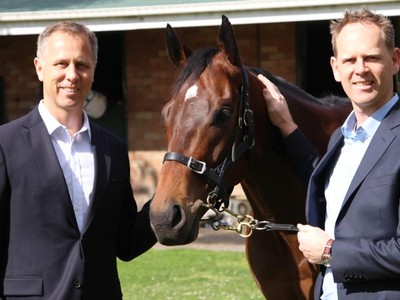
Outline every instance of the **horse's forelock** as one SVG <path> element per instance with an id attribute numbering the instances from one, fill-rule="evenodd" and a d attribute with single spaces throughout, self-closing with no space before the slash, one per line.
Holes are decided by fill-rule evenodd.
<path id="1" fill-rule="evenodd" d="M 182 86 L 188 79 L 193 81 L 198 79 L 203 72 L 211 62 L 213 57 L 218 53 L 219 49 L 215 47 L 204 47 L 194 52 L 188 59 L 185 65 L 179 74 L 172 89 L 172 95 L 176 95 L 179 91 Z"/>

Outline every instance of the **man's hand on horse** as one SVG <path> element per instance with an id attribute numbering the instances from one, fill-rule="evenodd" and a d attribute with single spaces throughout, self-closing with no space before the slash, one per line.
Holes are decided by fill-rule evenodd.
<path id="1" fill-rule="evenodd" d="M 263 90 L 263 94 L 267 108 L 270 119 L 273 125 L 277 126 L 280 130 L 283 136 L 285 137 L 291 134 L 295 130 L 297 129 L 297 126 L 294 122 L 291 116 L 286 100 L 277 87 L 269 80 L 260 73 L 257 78 L 266 86 Z"/>

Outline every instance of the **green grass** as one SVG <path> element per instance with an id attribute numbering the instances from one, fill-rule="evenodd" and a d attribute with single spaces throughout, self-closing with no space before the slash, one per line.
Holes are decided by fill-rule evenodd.
<path id="1" fill-rule="evenodd" d="M 245 256 L 243 252 L 201 250 L 178 249 L 158 250 L 152 249 L 129 263 L 119 261 L 118 266 L 121 283 L 124 296 L 124 300 L 139 300 L 146 299 L 151 300 L 155 299 L 160 300 L 198 300 L 207 299 L 228 300 L 251 299 L 260 300 L 264 298 L 256 286 L 252 278 Z"/>

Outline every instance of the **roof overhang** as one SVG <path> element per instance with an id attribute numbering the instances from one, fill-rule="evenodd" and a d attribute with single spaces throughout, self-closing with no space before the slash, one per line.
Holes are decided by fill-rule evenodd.
<path id="1" fill-rule="evenodd" d="M 130 30 L 164 28 L 168 22 L 174 27 L 218 26 L 221 22 L 221 15 L 225 14 L 233 24 L 255 24 L 285 22 L 310 21 L 336 19 L 342 17 L 344 9 L 359 9 L 361 5 L 367 6 L 371 9 L 387 16 L 400 16 L 400 1 L 396 0 L 318 0 L 288 0 L 284 1 L 250 0 L 237 1 L 213 2 L 202 3 L 142 6 L 110 8 L 100 8 L 65 10 L 51 10 L 28 12 L 12 12 L 0 13 L 0 35 L 27 35 L 38 34 L 49 24 L 62 20 L 72 20 L 86 24 L 92 30 L 96 32 L 103 31 L 123 31 Z"/>

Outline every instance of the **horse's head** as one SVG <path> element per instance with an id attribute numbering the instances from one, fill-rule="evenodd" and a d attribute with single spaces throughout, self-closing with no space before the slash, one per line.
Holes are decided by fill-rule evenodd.
<path id="1" fill-rule="evenodd" d="M 150 216 L 152 226 L 160 243 L 167 245 L 176 245 L 190 243 L 197 238 L 200 218 L 208 210 L 204 204 L 215 205 L 227 204 L 233 186 L 239 182 L 244 175 L 243 172 L 237 172 L 238 168 L 244 169 L 248 151 L 253 142 L 252 134 L 248 128 L 252 123 L 252 113 L 248 107 L 247 84 L 247 72 L 244 72 L 233 29 L 228 19 L 224 15 L 219 31 L 217 48 L 202 48 L 193 53 L 182 43 L 174 30 L 168 25 L 166 31 L 166 46 L 170 59 L 180 72 L 173 88 L 170 99 L 163 109 L 162 115 L 165 123 L 168 141 L 168 151 L 164 158 L 164 163 L 160 173 L 158 184 L 151 206 Z"/>

